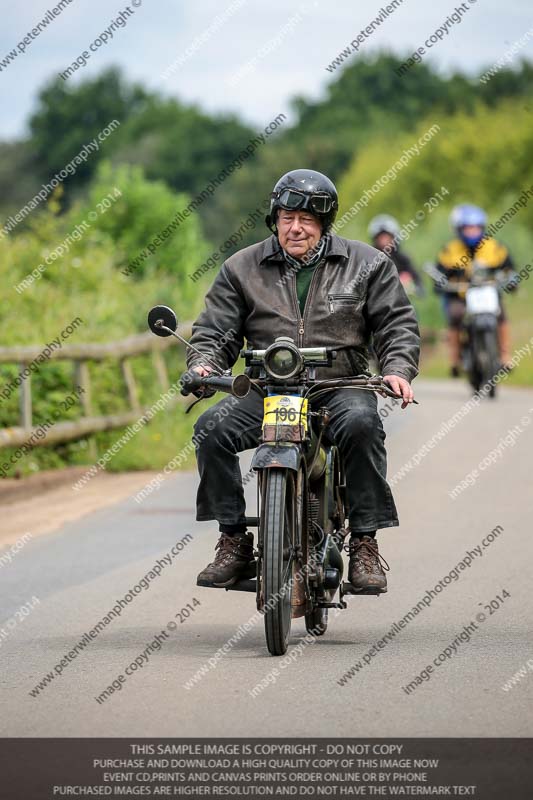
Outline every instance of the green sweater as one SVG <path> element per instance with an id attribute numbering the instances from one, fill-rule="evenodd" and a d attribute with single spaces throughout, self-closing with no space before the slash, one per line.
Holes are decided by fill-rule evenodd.
<path id="1" fill-rule="evenodd" d="M 317 265 L 312 265 L 310 266 L 302 266 L 296 274 L 296 288 L 301 314 L 303 315 L 304 308 L 312 278 Z"/>

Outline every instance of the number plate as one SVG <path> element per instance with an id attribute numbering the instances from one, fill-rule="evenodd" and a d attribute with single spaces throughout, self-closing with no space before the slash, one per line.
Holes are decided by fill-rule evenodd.
<path id="1" fill-rule="evenodd" d="M 301 397 L 289 395 L 273 395 L 264 398 L 264 406 L 263 429 L 267 425 L 280 425 L 297 426 L 301 424 L 304 430 L 307 430 L 307 418 L 308 400 Z"/>
<path id="2" fill-rule="evenodd" d="M 472 314 L 489 313 L 498 314 L 500 306 L 498 292 L 494 286 L 481 286 L 469 288 L 466 293 L 466 303 L 467 311 Z"/>

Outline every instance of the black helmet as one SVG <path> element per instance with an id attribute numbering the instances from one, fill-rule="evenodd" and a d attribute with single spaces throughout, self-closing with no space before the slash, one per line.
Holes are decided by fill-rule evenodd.
<path id="1" fill-rule="evenodd" d="M 321 220 L 324 234 L 336 218 L 338 207 L 338 197 L 336 187 L 328 177 L 317 171 L 305 169 L 297 169 L 287 173 L 278 180 L 271 195 L 269 212 L 265 218 L 266 225 L 272 232 L 276 233 L 276 218 L 278 209 L 293 210 L 305 209 L 309 211 Z"/>

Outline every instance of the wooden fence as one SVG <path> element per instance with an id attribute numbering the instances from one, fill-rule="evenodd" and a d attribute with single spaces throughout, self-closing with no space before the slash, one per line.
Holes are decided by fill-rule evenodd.
<path id="1" fill-rule="evenodd" d="M 32 419 L 32 390 L 31 373 L 22 378 L 19 388 L 19 426 L 0 429 L 0 448 L 18 446 L 30 441 L 35 446 L 76 439 L 100 431 L 124 427 L 140 418 L 150 408 L 140 406 L 138 390 L 130 359 L 144 354 L 151 353 L 154 372 L 162 392 L 166 392 L 170 386 L 162 351 L 176 341 L 172 337 L 162 338 L 147 332 L 118 341 L 100 344 L 66 344 L 51 353 L 46 361 L 73 361 L 73 385 L 81 387 L 80 398 L 82 415 L 78 420 L 56 422 L 50 426 L 34 426 Z M 124 412 L 100 416 L 93 416 L 89 362 L 96 362 L 108 359 L 118 360 L 126 391 L 129 407 Z M 27 347 L 0 347 L 0 364 L 19 364 L 19 376 L 42 354 L 44 347 L 31 346 Z M 181 396 L 175 395 L 174 402 Z M 40 437 L 33 441 L 38 432 Z M 182 335 L 189 336 L 186 330 Z"/>

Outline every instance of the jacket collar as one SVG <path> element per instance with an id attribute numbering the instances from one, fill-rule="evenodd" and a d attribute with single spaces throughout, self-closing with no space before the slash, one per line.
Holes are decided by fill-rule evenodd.
<path id="1" fill-rule="evenodd" d="M 260 263 L 271 260 L 276 261 L 280 261 L 284 260 L 283 253 L 277 237 L 273 234 L 263 242 L 263 251 L 260 259 Z M 333 233 L 330 233 L 331 238 L 330 247 L 327 255 L 326 260 L 332 257 L 343 257 L 348 258 L 349 254 L 346 245 L 345 240 Z"/>

